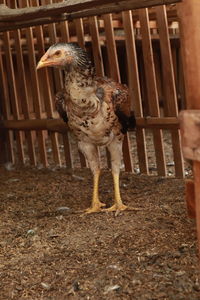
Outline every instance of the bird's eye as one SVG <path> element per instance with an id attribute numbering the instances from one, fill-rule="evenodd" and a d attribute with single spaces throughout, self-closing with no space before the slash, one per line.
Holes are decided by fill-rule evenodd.
<path id="1" fill-rule="evenodd" d="M 54 55 L 56 56 L 60 56 L 61 55 L 61 51 L 59 50 L 57 50 Z"/>

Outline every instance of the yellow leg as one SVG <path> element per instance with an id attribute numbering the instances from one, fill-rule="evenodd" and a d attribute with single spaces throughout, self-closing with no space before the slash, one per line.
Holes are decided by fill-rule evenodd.
<path id="1" fill-rule="evenodd" d="M 114 205 L 107 209 L 105 210 L 108 211 L 122 211 L 126 209 L 128 207 L 122 203 L 120 192 L 119 183 L 119 174 L 113 174 L 114 190 L 114 194 L 115 196 L 114 203 L 115 201 Z"/>
<path id="2" fill-rule="evenodd" d="M 99 186 L 99 182 L 100 172 L 96 173 L 95 174 L 93 180 L 93 194 L 91 207 L 86 210 L 86 213 L 92 213 L 101 211 L 101 207 L 104 206 L 105 206 L 105 204 L 99 201 L 99 191 L 98 193 Z"/>

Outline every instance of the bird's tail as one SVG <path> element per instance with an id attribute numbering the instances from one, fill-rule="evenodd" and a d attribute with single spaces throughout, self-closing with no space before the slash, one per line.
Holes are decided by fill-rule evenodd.
<path id="1" fill-rule="evenodd" d="M 58 112 L 60 116 L 63 120 L 63 121 L 67 123 L 68 122 L 67 111 L 66 113 L 65 97 L 65 92 L 63 91 L 58 92 L 55 96 L 55 105 L 56 109 Z"/>
<path id="2" fill-rule="evenodd" d="M 136 126 L 136 121 L 135 116 L 133 112 L 128 116 L 123 112 L 119 110 L 118 110 L 114 113 L 116 114 L 121 125 L 122 126 L 121 131 L 123 134 L 127 133 L 128 130 L 131 129 L 133 130 Z"/>

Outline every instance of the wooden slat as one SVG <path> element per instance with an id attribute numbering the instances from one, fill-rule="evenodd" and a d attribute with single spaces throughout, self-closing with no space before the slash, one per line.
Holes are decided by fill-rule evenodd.
<path id="1" fill-rule="evenodd" d="M 141 24 L 142 44 L 144 61 L 146 81 L 148 98 L 149 110 L 151 116 L 155 117 L 160 116 L 157 90 L 155 72 L 153 57 L 153 53 L 150 33 L 149 24 L 148 9 L 139 10 L 139 16 Z M 153 136 L 155 151 L 157 166 L 158 174 L 162 176 L 166 176 L 166 166 L 164 153 L 162 133 L 158 128 L 153 131 Z"/>
<path id="2" fill-rule="evenodd" d="M 105 14 L 113 12 L 117 12 L 125 10 L 136 9 L 140 8 L 166 4 L 175 3 L 183 0 L 128 0 L 124 1 L 110 0 L 87 0 L 89 1 L 81 0 L 77 1 L 73 0 L 69 0 L 62 3 L 58 3 L 45 7 L 47 6 L 36 8 L 25 9 L 17 10 L 11 10 L 4 6 L 1 6 L 0 13 L 0 21 L 21 21 L 22 18 L 24 21 L 43 18 L 57 15 L 65 13 L 71 13 L 67 16 L 72 19 L 74 14 L 76 18 Z"/>
<path id="3" fill-rule="evenodd" d="M 26 31 L 27 44 L 30 73 L 33 90 L 33 97 L 36 115 L 38 119 L 40 119 L 42 115 L 41 96 L 40 97 L 39 84 L 36 69 L 35 52 L 33 40 L 33 35 L 32 28 L 27 28 Z M 48 166 L 47 155 L 45 145 L 45 132 L 43 131 L 39 131 L 37 132 L 38 140 L 38 144 L 41 162 L 45 167 Z M 22 0 L 20 3 L 21 7 L 26 7 L 28 3 L 27 0 Z"/>
<path id="4" fill-rule="evenodd" d="M 179 47 L 178 52 L 178 73 L 179 77 L 178 80 L 178 84 L 180 96 L 181 105 L 181 109 L 185 109 L 186 107 L 186 100 L 185 89 L 185 85 L 184 80 L 185 72 L 183 72 L 183 66 L 182 59 L 181 50 Z"/>
<path id="5" fill-rule="evenodd" d="M 45 104 L 47 111 L 47 116 L 49 117 L 53 117 L 53 102 L 54 96 L 52 97 L 50 86 L 49 82 L 50 82 L 48 74 L 48 71 L 44 73 L 45 75 L 46 82 L 44 91 L 46 95 L 45 96 Z M 58 134 L 56 133 L 51 133 L 50 135 L 51 141 L 54 160 L 57 165 L 61 166 L 61 161 L 59 149 Z M 62 89 L 63 87 L 63 81 L 61 71 L 57 69 L 53 69 L 56 86 L 56 90 L 58 91 Z M 48 28 L 50 39 L 50 43 L 53 44 L 57 42 L 56 29 L 55 24 L 50 24 L 49 26 L 48 24 Z M 37 31 L 40 36 L 40 42 L 38 43 L 38 47 L 40 50 L 39 52 L 41 56 L 45 53 L 44 40 L 43 33 L 41 29 L 41 27 L 40 26 L 38 31 Z M 45 0 L 47 1 L 42 0 L 42 4 L 52 4 L 52 0 Z"/>
<path id="6" fill-rule="evenodd" d="M 13 111 L 13 114 L 14 118 L 19 119 L 19 115 L 18 98 L 16 87 L 15 77 L 13 65 L 11 50 L 9 44 L 9 40 L 10 36 L 8 32 L 4 33 L 4 41 L 6 49 L 6 64 L 8 73 L 9 87 L 10 92 L 11 96 L 11 103 Z M 23 147 L 23 137 L 21 132 L 16 132 L 16 137 L 17 149 L 19 160 L 20 163 L 24 163 L 25 159 Z"/>
<path id="7" fill-rule="evenodd" d="M 0 120 L 0 129 L 19 130 L 45 130 L 54 131 L 62 133 L 66 133 L 69 129 L 67 125 L 60 119 L 30 119 L 28 120 Z M 148 129 L 157 128 L 167 129 L 169 130 L 173 128 L 174 129 L 178 129 L 179 127 L 179 121 L 177 117 L 146 117 L 148 118 L 141 117 L 137 117 L 136 120 L 137 127 L 142 128 L 150 128 Z"/>
<path id="8" fill-rule="evenodd" d="M 167 111 L 165 112 L 167 116 L 177 116 L 178 112 L 177 101 L 175 84 L 175 80 L 173 66 L 171 50 L 170 42 L 169 38 L 168 25 L 166 11 L 166 7 L 164 6 L 160 6 L 156 8 L 156 10 L 157 24 L 159 32 L 160 44 L 161 53 L 163 68 L 163 79 L 165 84 L 163 86 L 165 97 L 167 100 Z"/>
<path id="9" fill-rule="evenodd" d="M 79 46 L 84 49 L 85 49 L 85 43 L 84 34 L 83 19 L 81 18 L 79 19 L 75 19 L 74 22 L 76 30 L 76 34 Z"/>
<path id="10" fill-rule="evenodd" d="M 82 19 L 78 19 L 74 21 L 76 29 L 77 40 L 79 45 L 81 48 L 85 49 L 85 43 L 84 32 L 83 21 Z M 80 163 L 82 168 L 87 166 L 87 162 L 85 158 L 85 157 L 79 149 L 78 151 L 79 156 L 80 160 Z"/>
<path id="11" fill-rule="evenodd" d="M 56 86 L 56 91 L 58 91 L 62 89 L 63 87 L 63 80 L 61 72 L 59 69 L 53 68 L 54 77 Z M 57 39 L 56 27 L 55 23 L 51 24 L 50 24 L 46 27 L 48 27 L 49 38 L 50 44 L 54 44 L 57 43 L 58 40 Z M 51 1 L 53 0 L 41 0 L 42 5 L 46 5 L 54 3 Z"/>
<path id="12" fill-rule="evenodd" d="M 116 81 L 120 82 L 120 75 L 118 62 L 116 46 L 114 35 L 114 32 L 112 24 L 112 15 L 110 14 L 108 14 L 103 16 L 105 29 L 106 43 L 108 56 L 109 64 L 109 76 L 112 78 Z"/>
<path id="13" fill-rule="evenodd" d="M 74 166 L 72 154 L 72 151 L 70 141 L 70 137 L 68 132 L 64 133 L 66 134 L 62 134 L 64 150 L 66 166 L 70 168 L 73 168 Z M 66 21 L 67 22 L 62 22 L 60 23 L 61 37 L 61 41 L 64 42 L 70 42 L 70 38 L 69 31 L 68 22 Z M 65 125 L 66 127 L 66 124 Z"/>
<path id="14" fill-rule="evenodd" d="M 133 109 L 136 117 L 142 117 L 143 113 L 141 95 L 139 77 L 137 60 L 137 56 L 135 43 L 134 28 L 133 30 L 132 11 L 127 11 L 122 13 L 123 23 L 125 33 L 126 53 L 127 53 L 128 67 L 129 88 L 131 99 L 131 109 Z M 138 153 L 139 167 L 141 172 L 148 174 L 148 162 L 147 157 L 145 137 L 145 133 L 143 129 L 138 128 L 136 131 L 136 138 Z"/>
<path id="15" fill-rule="evenodd" d="M 162 59 L 163 77 L 164 84 L 163 86 L 164 90 L 166 107 L 167 111 L 165 112 L 167 116 L 177 116 L 178 114 L 177 97 L 176 93 L 175 80 L 172 58 L 170 42 L 168 28 L 167 16 L 166 11 L 166 6 L 160 6 L 156 8 L 157 22 L 159 31 L 160 43 L 161 55 Z M 183 160 L 180 143 L 180 133 L 176 130 L 172 130 L 171 132 L 173 153 L 174 155 L 175 171 L 176 177 L 184 177 L 184 167 Z"/>
<path id="16" fill-rule="evenodd" d="M 20 30 L 17 30 L 13 32 L 15 42 L 16 56 L 18 72 L 18 81 L 21 100 L 22 110 L 26 119 L 30 119 L 29 105 L 28 102 L 28 95 L 26 79 L 25 72 L 21 42 L 21 37 Z M 30 131 L 25 133 L 25 136 L 27 140 L 28 148 L 28 154 L 30 161 L 31 165 L 36 165 L 36 156 L 34 144 L 34 132 Z M 16 2 L 17 1 L 13 1 L 12 4 L 12 8 L 16 8 L 17 7 Z"/>
<path id="17" fill-rule="evenodd" d="M 2 130 L 1 137 L 1 151 L 0 153 L 1 157 L 0 159 L 1 163 L 5 163 L 9 161 L 14 164 L 15 159 L 13 149 L 14 149 L 13 144 L 13 132 L 9 131 L 3 132 Z M 9 94 L 7 81 L 2 58 L 2 53 L 0 50 L 0 81 L 2 93 L 1 95 L 2 103 L 2 111 L 4 118 L 9 119 L 10 115 L 9 111 L 10 111 L 9 107 L 8 106 L 10 102 L 9 99 Z"/>
<path id="18" fill-rule="evenodd" d="M 15 119 L 19 119 L 20 115 L 19 114 L 19 101 L 16 88 L 15 76 L 11 50 L 9 42 L 10 36 L 9 32 L 5 32 L 3 35 L 6 50 L 5 55 L 6 53 L 6 62 L 9 85 L 9 89 L 11 97 L 11 99 L 10 97 L 13 113 Z M 19 163 L 24 163 L 25 161 L 24 151 L 23 146 L 23 137 L 22 132 L 16 132 L 16 140 Z"/>
<path id="19" fill-rule="evenodd" d="M 70 42 L 70 38 L 69 31 L 68 21 L 63 21 L 65 22 L 61 22 L 59 23 L 61 32 L 61 42 Z M 65 0 L 61 1 L 62 2 Z"/>
<path id="20" fill-rule="evenodd" d="M 102 54 L 101 49 L 99 33 L 98 26 L 98 22 L 97 17 L 90 17 L 89 20 L 89 25 L 91 38 L 92 44 L 93 54 L 95 66 L 97 76 L 104 76 L 104 70 Z"/>

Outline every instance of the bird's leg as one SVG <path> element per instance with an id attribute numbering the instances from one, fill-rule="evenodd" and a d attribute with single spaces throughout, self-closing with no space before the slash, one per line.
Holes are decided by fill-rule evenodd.
<path id="1" fill-rule="evenodd" d="M 101 211 L 101 207 L 106 205 L 104 203 L 100 202 L 99 197 L 99 191 L 98 193 L 99 186 L 100 168 L 100 164 L 98 154 L 98 150 L 96 146 L 95 145 L 83 142 L 79 142 L 79 148 L 82 152 L 86 158 L 89 164 L 89 166 L 93 174 L 93 193 L 91 205 L 86 211 L 86 213 L 92 213 Z"/>
<path id="2" fill-rule="evenodd" d="M 108 211 L 121 211 L 126 209 L 128 207 L 127 206 L 123 204 L 120 193 L 119 180 L 120 167 L 121 163 L 122 153 L 122 141 L 117 140 L 117 138 L 116 137 L 108 147 L 109 152 L 110 150 L 111 158 L 111 162 L 113 179 L 114 187 L 114 205 L 107 209 L 105 210 Z"/>
<path id="3" fill-rule="evenodd" d="M 101 207 L 106 205 L 104 203 L 100 202 L 99 197 L 99 184 L 100 170 L 98 170 L 95 174 L 94 172 L 93 179 L 93 193 L 91 207 L 86 210 L 86 213 L 90 213 L 97 212 L 101 211 Z"/>
<path id="4" fill-rule="evenodd" d="M 107 211 L 109 211 L 124 210 L 128 207 L 127 206 L 123 204 L 120 193 L 119 182 L 119 174 L 114 173 L 111 175 L 113 175 L 114 191 L 114 205 L 107 209 Z"/>

